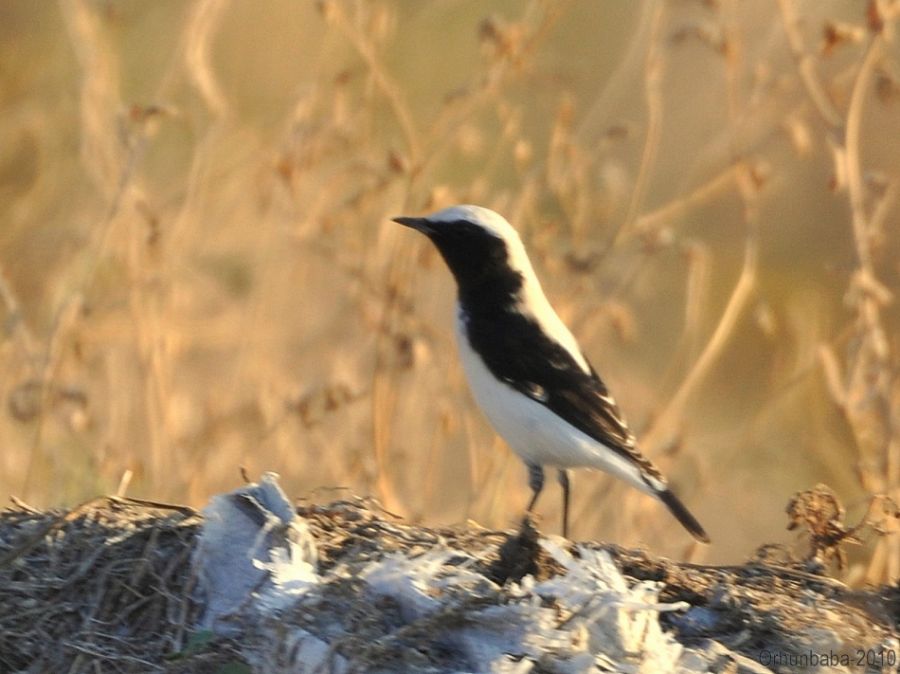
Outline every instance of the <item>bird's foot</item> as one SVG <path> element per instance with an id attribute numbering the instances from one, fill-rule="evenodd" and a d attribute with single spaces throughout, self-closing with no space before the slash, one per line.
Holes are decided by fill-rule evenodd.
<path id="1" fill-rule="evenodd" d="M 539 542 L 539 534 L 529 513 L 523 519 L 521 529 L 516 533 L 510 534 L 500 548 L 498 558 L 490 567 L 488 575 L 491 579 L 501 585 L 509 581 L 517 582 L 528 575 L 537 576 L 539 572 L 539 557 L 541 553 Z"/>
<path id="2" fill-rule="evenodd" d="M 519 536 L 533 536 L 536 541 L 538 533 L 534 514 L 530 512 L 526 512 L 522 519 Z"/>

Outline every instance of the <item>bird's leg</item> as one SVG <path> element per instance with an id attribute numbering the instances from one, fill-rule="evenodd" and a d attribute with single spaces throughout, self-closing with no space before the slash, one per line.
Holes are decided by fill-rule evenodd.
<path id="1" fill-rule="evenodd" d="M 526 509 L 526 520 L 532 512 L 542 491 L 544 483 L 544 472 L 542 466 L 535 464 L 526 464 L 528 469 L 529 485 L 532 490 L 532 497 Z"/>
<path id="2" fill-rule="evenodd" d="M 563 512 L 562 516 L 563 524 L 563 537 L 568 538 L 569 511 L 570 491 L 570 483 L 568 471 L 564 469 L 558 469 L 558 481 L 562 488 L 563 500 Z"/>

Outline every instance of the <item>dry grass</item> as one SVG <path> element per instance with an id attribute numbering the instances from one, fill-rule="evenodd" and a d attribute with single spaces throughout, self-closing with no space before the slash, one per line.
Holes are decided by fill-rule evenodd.
<path id="1" fill-rule="evenodd" d="M 286 540 L 263 524 L 270 513 L 245 494 L 233 497 L 233 522 L 224 508 L 211 515 L 248 529 L 224 543 L 240 562 L 222 576 L 206 567 L 221 561 L 223 540 L 202 531 L 203 518 L 190 508 L 119 498 L 97 498 L 69 510 L 39 511 L 19 503 L 0 512 L 0 665 L 4 671 L 164 673 L 287 672 L 333 656 L 351 662 L 351 670 L 452 671 L 481 664 L 503 648 L 545 664 L 569 663 L 582 648 L 627 662 L 658 655 L 667 647 L 639 617 L 641 603 L 655 600 L 657 590 L 637 585 L 629 589 L 643 599 L 623 598 L 624 588 L 605 587 L 611 563 L 629 580 L 657 582 L 660 600 L 669 606 L 684 602 L 683 609 L 654 615 L 679 642 L 716 662 L 728 651 L 757 661 L 768 653 L 836 652 L 855 659 L 869 655 L 872 673 L 895 653 L 898 593 L 895 586 L 857 590 L 819 573 L 848 534 L 839 519 L 840 506 L 826 488 L 796 495 L 791 516 L 809 529 L 816 553 L 804 562 L 773 546 L 745 564 L 726 566 L 676 562 L 609 543 L 587 544 L 571 550 L 546 539 L 540 545 L 534 528 L 513 536 L 476 527 L 429 528 L 409 525 L 360 497 L 298 508 L 318 553 L 318 576 L 305 591 L 291 596 L 280 577 L 259 576 L 233 595 L 222 586 L 252 560 L 267 560 Z M 328 645 L 327 654 L 309 644 L 312 639 Z M 241 521 L 249 512 L 261 517 L 253 524 Z M 275 610 L 271 602 L 279 595 L 288 602 Z M 525 572 L 535 582 L 518 584 Z M 586 632 L 606 638 L 578 638 Z M 196 627 L 214 623 L 215 631 Z"/>
<path id="2" fill-rule="evenodd" d="M 188 508 L 162 506 L 103 498 L 90 501 L 68 511 L 49 512 L 35 510 L 21 503 L 0 513 L 3 534 L 0 538 L 0 574 L 4 579 L 0 664 L 8 671 L 159 671 L 164 658 L 187 649 L 200 607 L 191 596 L 196 582 L 190 563 L 202 517 Z"/>
<path id="3" fill-rule="evenodd" d="M 48 506 L 127 488 L 130 495 L 197 504 L 238 481 L 238 467 L 278 470 L 292 494 L 342 487 L 379 497 L 391 511 L 435 523 L 473 518 L 493 526 L 510 526 L 526 499 L 524 472 L 473 409 L 449 337 L 452 283 L 432 251 L 387 218 L 464 201 L 495 207 L 519 225 L 552 299 L 607 379 L 648 448 L 713 535 L 710 562 L 741 559 L 763 541 L 787 541 L 783 505 L 791 494 L 826 481 L 859 517 L 876 493 L 898 498 L 900 471 L 897 286 L 900 113 L 897 0 L 855 4 L 791 0 L 613 3 L 436 3 L 275 0 L 263 14 L 253 3 L 199 0 L 195 3 L 64 0 L 58 4 L 13 2 L 0 9 L 0 141 L 2 342 L 0 490 Z M 579 474 L 574 496 L 577 536 L 652 543 L 659 552 L 679 552 L 686 539 L 657 505 L 598 474 Z M 900 577 L 900 539 L 876 537 L 849 562 L 853 580 Z M 542 503 L 545 528 L 558 526 L 557 494 Z"/>

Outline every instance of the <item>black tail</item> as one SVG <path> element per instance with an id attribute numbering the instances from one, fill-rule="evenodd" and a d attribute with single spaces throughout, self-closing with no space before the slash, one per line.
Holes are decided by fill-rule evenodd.
<path id="1" fill-rule="evenodd" d="M 659 498 L 668 508 L 673 515 L 692 536 L 697 540 L 704 543 L 711 543 L 707 534 L 696 518 L 692 515 L 681 501 L 670 490 L 666 489 L 655 493 Z"/>

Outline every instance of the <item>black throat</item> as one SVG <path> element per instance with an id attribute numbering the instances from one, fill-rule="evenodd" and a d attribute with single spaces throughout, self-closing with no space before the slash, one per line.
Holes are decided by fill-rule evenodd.
<path id="1" fill-rule="evenodd" d="M 465 221 L 460 221 L 442 226 L 439 231 L 430 232 L 429 236 L 439 251 L 456 280 L 460 305 L 469 316 L 490 314 L 495 316 L 500 312 L 507 310 L 517 303 L 517 296 L 523 285 L 522 273 L 510 267 L 508 249 L 503 240 L 487 232 L 481 227 Z"/>

